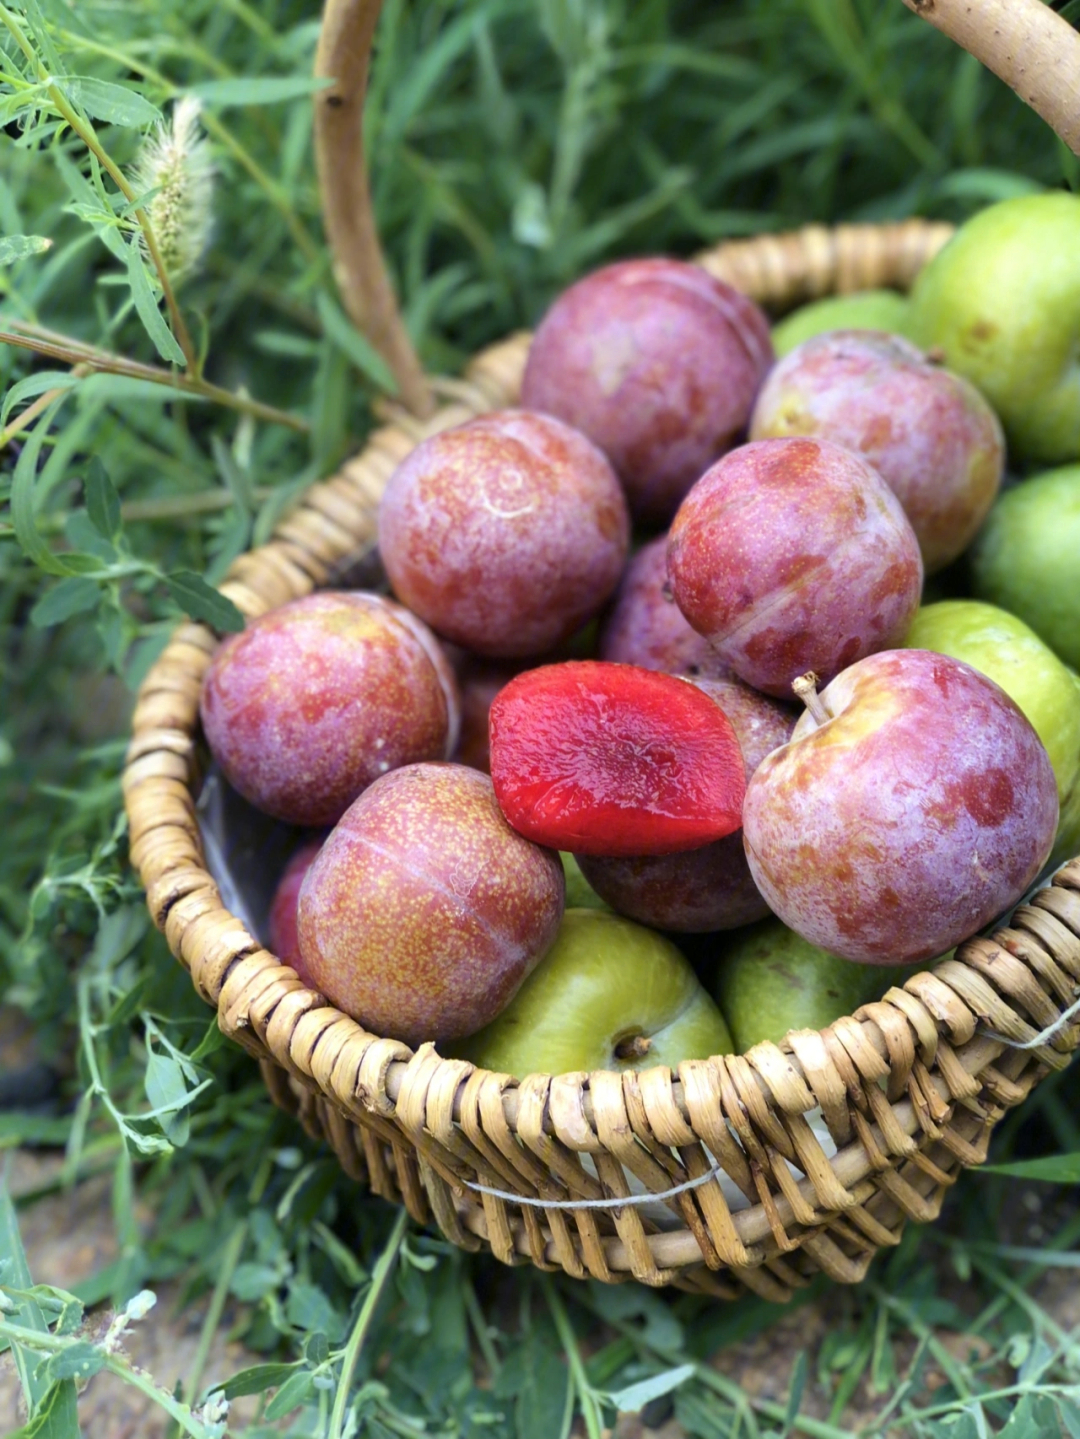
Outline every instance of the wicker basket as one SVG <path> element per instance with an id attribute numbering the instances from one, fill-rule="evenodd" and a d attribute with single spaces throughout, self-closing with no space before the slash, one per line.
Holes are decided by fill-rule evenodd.
<path id="1" fill-rule="evenodd" d="M 504 1263 L 527 1262 L 613 1283 L 630 1277 L 734 1298 L 745 1289 L 782 1301 L 820 1270 L 842 1283 L 860 1280 L 877 1248 L 897 1244 L 906 1219 L 932 1220 L 961 1168 L 982 1162 L 993 1125 L 1080 1044 L 1080 1025 L 1060 1022 L 1080 991 L 1080 858 L 1061 870 L 990 937 L 970 940 L 951 958 L 821 1031 L 799 1031 L 740 1056 L 687 1062 L 677 1070 L 509 1078 L 370 1034 L 306 987 L 229 912 L 206 865 L 195 804 L 201 775 L 198 694 L 217 636 L 191 623 L 181 625 L 140 690 L 124 781 L 132 850 L 154 920 L 228 1035 L 257 1057 L 272 1097 L 332 1146 L 346 1172 L 467 1249 L 489 1248 Z M 395 465 L 425 436 L 516 400 L 530 337 L 519 334 L 478 354 L 461 380 L 426 383 L 400 331 L 374 239 L 360 166 L 340 182 L 342 154 L 354 157 L 374 7 L 368 0 L 332 0 L 319 62 L 337 83 L 319 96 L 317 135 L 330 239 L 345 303 L 395 368 L 407 403 L 334 478 L 313 488 L 263 547 L 236 560 L 222 589 L 250 618 L 336 580 L 373 549 L 379 496 Z M 719 246 L 697 262 L 766 305 L 782 308 L 804 298 L 880 285 L 904 288 L 949 235 L 948 227 L 911 220 L 895 226 L 820 228 Z"/>

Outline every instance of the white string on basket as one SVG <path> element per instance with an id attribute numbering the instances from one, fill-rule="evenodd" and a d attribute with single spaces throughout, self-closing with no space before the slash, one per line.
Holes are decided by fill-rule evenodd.
<path id="1" fill-rule="evenodd" d="M 613 1210 L 631 1206 L 650 1204 L 668 1199 L 700 1186 L 722 1174 L 722 1165 L 715 1164 L 705 1173 L 659 1193 L 647 1192 L 639 1195 L 615 1196 L 596 1199 L 570 1200 L 555 1200 L 529 1197 L 462 1179 L 461 1181 L 467 1188 L 514 1204 L 538 1208 L 568 1210 L 601 1209 Z"/>
<path id="2" fill-rule="evenodd" d="M 1011 1048 L 1023 1051 L 1036 1049 L 1052 1040 L 1060 1034 L 1072 1018 L 1080 1013 L 1080 998 L 1061 1013 L 1054 1022 L 1027 1041 L 1019 1041 L 986 1028 L 981 1031 L 983 1036 L 1006 1045 Z"/>

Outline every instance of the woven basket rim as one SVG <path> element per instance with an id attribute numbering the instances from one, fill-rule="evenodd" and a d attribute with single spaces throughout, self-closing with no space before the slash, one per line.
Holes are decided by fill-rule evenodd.
<path id="1" fill-rule="evenodd" d="M 972 938 L 947 960 L 820 1031 L 798 1031 L 739 1055 L 638 1072 L 512 1078 L 370 1034 L 305 986 L 225 909 L 202 853 L 196 808 L 199 686 L 218 639 L 204 625 L 182 623 L 140 689 L 123 781 L 133 855 L 153 917 L 227 1034 L 280 1070 L 267 1078 L 273 1094 L 329 1137 L 346 1167 L 365 1169 L 375 1189 L 401 1198 L 419 1219 L 431 1212 L 450 1239 L 474 1248 L 479 1234 L 508 1263 L 521 1258 L 608 1280 L 631 1274 L 650 1283 L 706 1283 L 705 1272 L 721 1270 L 768 1297 L 784 1297 L 806 1276 L 783 1257 L 800 1248 L 811 1264 L 844 1281 L 859 1277 L 877 1246 L 896 1242 L 904 1217 L 931 1218 L 960 1166 L 981 1161 L 992 1125 L 1042 1074 L 1065 1065 L 1080 1036 L 1076 1023 L 1034 1048 L 1022 1049 L 1063 1012 L 1080 981 L 1080 858 L 1070 862 L 992 938 Z M 479 353 L 462 379 L 432 382 L 446 402 L 427 420 L 388 406 L 391 418 L 335 476 L 310 490 L 265 545 L 238 558 L 220 589 L 250 618 L 328 582 L 373 540 L 378 497 L 395 465 L 426 435 L 514 400 L 530 338 L 520 333 Z M 886 284 L 903 289 L 952 231 L 948 225 L 916 220 L 881 226 L 817 226 L 720 245 L 696 258 L 707 270 L 775 309 L 805 298 Z M 668 1200 L 682 1228 L 650 1232 L 626 1199 L 628 1170 L 656 1194 L 692 1180 L 693 1192 Z M 737 1211 L 724 1199 L 710 1154 L 748 1199 Z M 819 1110 L 837 1149 L 827 1156 L 805 1117 Z M 559 1207 L 605 1198 L 602 1224 L 588 1210 Z"/>

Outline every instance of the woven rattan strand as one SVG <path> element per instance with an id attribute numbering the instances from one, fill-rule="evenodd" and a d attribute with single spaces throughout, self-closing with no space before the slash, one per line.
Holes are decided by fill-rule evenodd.
<path id="1" fill-rule="evenodd" d="M 677 1072 L 536 1076 L 521 1082 L 370 1034 L 304 986 L 225 907 L 204 860 L 195 806 L 201 776 L 198 692 L 217 638 L 201 625 L 183 624 L 140 689 L 124 782 L 133 862 L 143 879 L 152 916 L 226 1033 L 257 1057 L 272 1097 L 332 1146 L 346 1172 L 467 1249 L 486 1247 L 505 1263 L 531 1263 L 609 1282 L 630 1278 L 734 1297 L 745 1290 L 783 1301 L 820 1270 L 841 1282 L 857 1282 L 877 1249 L 897 1243 L 906 1219 L 932 1220 L 961 1168 L 982 1162 L 994 1123 L 1080 1043 L 1080 1023 L 1066 1023 L 1034 1048 L 1014 1049 L 1054 1025 L 1080 992 L 1080 860 L 1074 860 L 993 936 L 968 941 L 953 958 L 821 1032 L 802 1031 L 739 1056 L 684 1063 Z M 443 403 L 426 419 L 393 408 L 361 454 L 308 493 L 265 546 L 237 560 L 222 589 L 250 618 L 336 579 L 373 551 L 379 497 L 392 469 L 424 436 L 516 400 L 530 337 L 521 333 L 482 352 L 460 380 L 431 383 Z M 723 245 L 697 258 L 703 267 L 776 310 L 810 297 L 883 284 L 903 289 L 948 236 L 948 226 L 911 221 L 896 225 L 821 227 Z M 633 1183 L 665 1199 L 672 1221 L 661 1228 L 637 1206 L 619 1205 Z M 606 1199 L 611 1207 L 566 1208 L 568 1201 Z M 549 1201 L 545 1207 L 512 1203 L 506 1195 Z M 825 1152 L 822 1123 L 837 1151 Z"/>

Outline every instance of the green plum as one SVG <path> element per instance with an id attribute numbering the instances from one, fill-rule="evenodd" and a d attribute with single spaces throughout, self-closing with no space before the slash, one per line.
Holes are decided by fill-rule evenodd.
<path id="1" fill-rule="evenodd" d="M 1056 866 L 1080 855 L 1080 783 L 1079 781 L 1061 807 L 1058 830 L 1054 848 L 1051 854 L 1049 864 Z M 1080 704 L 1080 677 L 1076 681 L 1078 706 Z"/>
<path id="2" fill-rule="evenodd" d="M 773 917 L 725 937 L 713 991 L 729 1024 L 735 1045 L 740 1054 L 762 1041 L 780 1042 L 791 1029 L 820 1029 L 898 985 L 926 965 L 885 967 L 849 962 L 806 941 Z"/>
<path id="3" fill-rule="evenodd" d="M 1080 700 L 1074 675 L 1028 625 L 1012 613 L 978 600 L 947 600 L 920 608 L 905 639 L 905 647 L 931 650 L 965 662 L 994 681 L 1017 703 L 1037 732 L 1050 757 L 1055 775 L 1062 812 L 1080 783 Z"/>
<path id="4" fill-rule="evenodd" d="M 644 1069 L 732 1052 L 731 1038 L 723 1017 L 680 951 L 660 934 L 612 913 L 572 907 L 566 911 L 554 945 L 505 1010 L 484 1029 L 454 1046 L 453 1053 L 483 1068 L 524 1078 L 527 1074 L 606 1070 Z"/>
<path id="5" fill-rule="evenodd" d="M 815 300 L 802 306 L 783 318 L 772 329 L 773 347 L 778 358 L 784 356 L 808 338 L 837 329 L 867 329 L 909 336 L 909 302 L 903 295 L 889 289 L 872 289 Z"/>
<path id="6" fill-rule="evenodd" d="M 971 551 L 972 588 L 978 597 L 998 605 L 1021 617 L 1070 667 L 1080 667 L 1080 465 L 1071 465 L 1040 474 L 1003 492 L 992 509 Z M 1080 417 L 1080 393 L 1076 401 Z"/>
<path id="7" fill-rule="evenodd" d="M 560 852 L 566 884 L 566 907 L 592 909 L 611 912 L 610 906 L 599 896 L 586 879 L 577 860 L 573 854 L 566 852 Z"/>
<path id="8" fill-rule="evenodd" d="M 911 297 L 912 338 L 923 348 L 940 350 L 948 367 L 972 381 L 998 411 L 1014 456 L 1050 464 L 1080 459 L 1080 196 L 1057 191 L 1012 198 L 991 206 L 970 218 L 918 276 Z"/>

